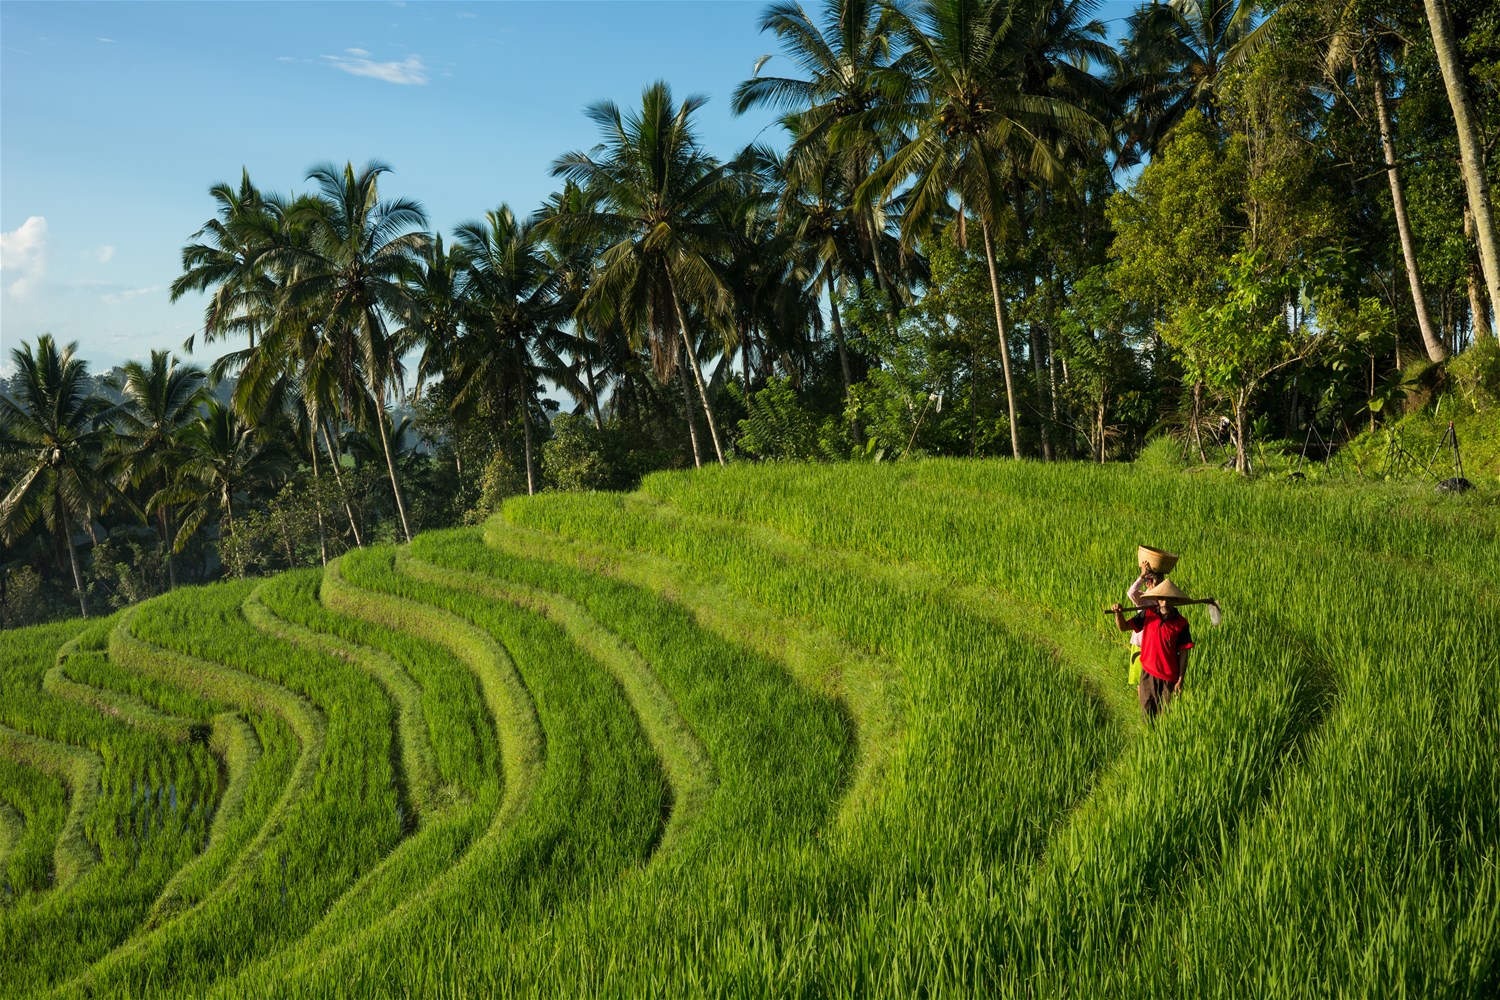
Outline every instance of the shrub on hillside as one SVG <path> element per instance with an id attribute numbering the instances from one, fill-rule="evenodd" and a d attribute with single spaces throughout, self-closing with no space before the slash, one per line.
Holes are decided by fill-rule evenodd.
<path id="1" fill-rule="evenodd" d="M 608 489 L 616 476 L 606 457 L 603 436 L 588 418 L 579 415 L 561 414 L 552 420 L 552 437 L 542 446 L 542 464 L 547 481 L 558 490 L 572 492 Z"/>
<path id="2" fill-rule="evenodd" d="M 818 428 L 811 413 L 800 403 L 788 378 L 771 378 L 764 387 L 748 395 L 736 384 L 731 384 L 730 393 L 743 400 L 748 416 L 739 422 L 740 435 L 737 446 L 747 453 L 762 459 L 807 460 L 819 457 Z"/>
<path id="3" fill-rule="evenodd" d="M 1141 450 L 1134 463 L 1137 468 L 1149 473 L 1182 471 L 1188 466 L 1187 446 L 1170 435 L 1163 434 L 1150 440 Z"/>
<path id="4" fill-rule="evenodd" d="M 1500 342 L 1493 336 L 1476 341 L 1469 349 L 1448 362 L 1447 371 L 1455 389 L 1474 410 L 1481 413 L 1500 409 Z"/>
<path id="5" fill-rule="evenodd" d="M 505 500 L 513 496 L 526 495 L 527 489 L 524 454 L 500 450 L 493 455 L 481 476 L 478 500 L 474 507 L 464 514 L 464 523 L 477 525 L 499 511 Z"/>

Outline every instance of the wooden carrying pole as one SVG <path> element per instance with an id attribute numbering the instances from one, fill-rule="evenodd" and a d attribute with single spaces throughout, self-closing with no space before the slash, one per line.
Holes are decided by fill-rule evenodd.
<path id="1" fill-rule="evenodd" d="M 1176 600 L 1169 602 L 1173 607 L 1206 604 L 1217 604 L 1217 598 L 1209 598 L 1186 600 Z M 1121 614 L 1130 614 L 1147 610 L 1156 610 L 1156 604 L 1131 607 L 1123 607 L 1119 609 Z M 1112 607 L 1103 609 L 1105 614 L 1115 614 L 1115 609 Z"/>

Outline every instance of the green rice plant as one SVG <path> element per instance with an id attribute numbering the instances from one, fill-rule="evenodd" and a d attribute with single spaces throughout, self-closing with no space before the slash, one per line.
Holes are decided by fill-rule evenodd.
<path id="1" fill-rule="evenodd" d="M 518 762 L 529 769 L 505 768 L 507 786 L 526 778 L 530 787 L 506 792 L 516 804 L 497 809 L 493 822 L 459 860 L 430 872 L 432 883 L 338 945 L 295 966 L 263 964 L 223 987 L 226 995 L 267 994 L 340 995 L 388 990 L 429 993 L 437 955 L 485 954 L 484 940 L 530 915 L 546 913 L 562 899 L 615 879 L 645 858 L 658 836 L 667 790 L 651 750 L 612 677 L 574 651 L 563 633 L 540 616 L 459 591 L 431 586 L 397 573 L 389 550 L 369 550 L 345 556 L 323 582 L 327 603 L 390 625 L 397 623 L 448 647 L 474 669 L 501 729 L 502 764 L 523 750 Z M 505 747 L 529 725 L 537 727 L 531 746 Z M 370 954 L 400 955 L 399 963 L 373 967 Z M 430 934 L 433 926 L 448 928 L 443 938 Z"/>
<path id="2" fill-rule="evenodd" d="M 15 763 L 43 771 L 61 780 L 68 787 L 69 805 L 67 816 L 58 835 L 54 857 L 53 882 L 58 889 L 66 888 L 87 873 L 98 859 L 85 834 L 85 819 L 98 796 L 103 760 L 99 755 L 82 748 L 54 742 L 0 725 L 0 755 Z"/>
<path id="3" fill-rule="evenodd" d="M 728 641 L 744 643 L 760 655 L 779 661 L 808 692 L 837 700 L 847 711 L 856 744 L 857 761 L 840 815 L 842 823 L 850 821 L 879 796 L 894 747 L 900 742 L 903 710 L 898 670 L 884 657 L 869 655 L 825 630 L 771 612 L 743 598 L 714 576 L 686 565 L 641 552 L 563 538 L 511 524 L 493 517 L 483 527 L 487 545 L 516 557 L 575 566 L 589 572 L 606 574 L 685 608 L 696 623 Z M 473 561 L 477 549 L 453 546 L 445 565 L 453 565 L 456 558 Z M 423 553 L 432 542 L 425 536 L 413 551 Z"/>
<path id="4" fill-rule="evenodd" d="M 278 617 L 264 602 L 274 601 L 276 591 L 296 588 L 309 595 L 316 585 L 316 578 L 284 576 L 257 588 L 243 606 L 245 617 L 255 627 L 288 643 L 305 646 L 329 657 L 350 663 L 369 674 L 383 689 L 395 707 L 395 724 L 399 753 L 395 766 L 404 799 L 403 810 L 408 825 L 418 826 L 423 815 L 434 808 L 438 797 L 438 781 L 426 725 L 421 713 L 421 690 L 408 673 L 391 657 L 367 647 L 354 647 Z"/>
<path id="5" fill-rule="evenodd" d="M 328 611 L 319 602 L 311 577 L 279 577 L 288 584 L 259 590 L 264 605 L 310 640 L 333 642 L 359 656 L 387 657 L 410 677 L 421 682 L 420 718 L 438 774 L 449 782 L 434 792 L 435 805 L 423 815 L 420 828 L 367 872 L 336 901 L 314 927 L 291 946 L 266 957 L 240 974 L 235 981 L 250 982 L 314 960 L 339 942 L 381 920 L 395 903 L 424 889 L 437 872 L 462 855 L 495 812 L 501 798 L 496 743 L 468 670 L 445 650 L 402 633 Z"/>
<path id="6" fill-rule="evenodd" d="M 0 872 L 0 901 L 8 906 L 24 893 L 42 891 L 51 877 L 56 842 L 67 815 L 68 800 L 65 786 L 49 774 L 0 758 L 0 787 L 3 791 L 6 810 L 14 816 L 19 828 L 12 826 L 9 847 Z"/>
<path id="7" fill-rule="evenodd" d="M 919 884 L 961 857 L 976 853 L 1010 862 L 1036 856 L 1046 841 L 1038 817 L 1059 814 L 1085 793 L 1095 769 L 1117 746 L 1106 718 L 1083 685 L 1034 684 L 1028 679 L 1055 673 L 1047 656 L 1003 627 L 954 608 L 930 582 L 916 577 L 878 579 L 751 530 L 686 520 L 659 505 L 599 495 L 549 499 L 546 505 L 510 505 L 506 518 L 572 536 L 641 549 L 716 570 L 733 585 L 774 611 L 808 617 L 852 642 L 900 666 L 909 722 L 905 741 L 893 758 L 891 788 L 880 804 L 887 816 L 876 825 L 898 840 L 872 849 L 899 854 L 904 875 Z M 981 774 L 965 762 L 974 755 L 1009 762 L 993 783 L 980 783 Z M 1034 747 L 1024 718 L 1046 727 L 1057 737 L 1047 747 Z"/>
<path id="8" fill-rule="evenodd" d="M 1009 510 L 1016 498 L 1001 492 L 990 502 L 975 504 L 973 495 L 944 502 L 944 490 L 931 489 L 907 503 L 905 489 L 892 490 L 889 482 L 851 483 L 848 475 L 835 488 L 800 495 L 791 475 L 779 480 L 776 490 L 743 489 L 731 494 L 707 478 L 717 509 L 751 517 L 744 508 L 753 504 L 774 508 L 779 525 L 817 544 L 855 545 L 887 556 L 896 555 L 946 567 L 961 565 L 966 572 L 1055 599 L 1060 592 L 1075 607 L 1086 605 L 1089 579 L 1104 569 L 1099 556 L 1106 551 L 1091 524 L 1103 524 L 1124 538 L 1161 540 L 1174 549 L 1208 557 L 1198 579 L 1214 579 L 1216 591 L 1244 616 L 1257 616 L 1263 624 L 1240 637 L 1253 641 L 1240 655 L 1239 675 L 1226 677 L 1235 686 L 1289 684 L 1286 673 L 1262 667 L 1285 655 L 1287 638 L 1312 650 L 1311 668 L 1300 669 L 1295 680 L 1321 687 L 1338 699 L 1338 718 L 1344 717 L 1345 688 L 1356 678 L 1365 678 L 1386 645 L 1383 633 L 1349 628 L 1351 607 L 1367 594 L 1377 594 L 1392 619 L 1416 624 L 1417 634 L 1402 639 L 1414 641 L 1416 660 L 1403 658 L 1402 667 L 1445 672 L 1460 664 L 1497 662 L 1493 639 L 1480 634 L 1463 635 L 1466 623 L 1474 621 L 1476 598 L 1485 603 L 1470 580 L 1405 573 L 1414 555 L 1436 550 L 1441 555 L 1454 543 L 1424 524 L 1402 537 L 1395 526 L 1381 525 L 1386 534 L 1400 544 L 1388 555 L 1371 553 L 1367 539 L 1359 546 L 1343 546 L 1343 532 L 1323 533 L 1324 518 L 1297 518 L 1283 496 L 1273 494 L 1261 515 L 1267 536 L 1276 539 L 1276 546 L 1262 542 L 1259 552 L 1242 537 L 1225 547 L 1222 523 L 1190 509 L 1185 515 L 1175 489 L 1169 506 L 1145 502 L 1155 486 L 1145 481 L 1132 483 L 1123 476 L 1080 477 L 1069 495 L 1053 496 L 1046 505 L 1023 513 L 1034 529 L 1030 537 L 1011 540 L 1015 550 L 1033 549 L 1033 565 L 1044 568 L 1039 581 L 1038 574 L 1013 574 L 1007 562 L 1018 557 L 1012 551 L 984 552 L 997 533 L 1006 545 L 1003 532 L 985 532 L 982 524 L 957 520 L 964 502 L 978 507 L 969 521 L 987 521 L 993 528 L 998 510 Z M 1158 992 L 1166 988 L 1160 978 L 1127 980 L 1100 975 L 1118 962 L 1093 965 L 1093 974 L 1101 977 L 1105 993 L 1126 981 L 1131 991 Z M 1257 927 L 1253 916 L 1215 896 L 1215 905 L 1204 909 L 1227 926 Z M 1358 972 L 1362 963 L 1352 946 L 1361 935 L 1327 934 L 1325 941 L 1345 941 L 1351 945 L 1346 953 L 1326 956 L 1331 966 Z M 1273 774 L 1270 788 L 1273 803 L 1283 783 L 1294 788 L 1312 772 L 1305 766 Z M 1476 692 L 1470 703 L 1482 707 L 1466 731 L 1472 735 L 1493 730 L 1493 722 L 1479 726 L 1495 698 Z M 1460 539 L 1487 557 L 1473 564 L 1494 567 L 1495 535 Z M 1213 507 L 1252 506 L 1261 496 L 1206 496 L 1203 489 L 1192 500 L 1211 500 Z M 1475 740 L 1461 759 L 1493 768 L 1494 755 Z M 1183 954 L 1181 942 L 1159 941 L 1143 950 L 1144 955 Z M 1224 776 L 1242 783 L 1253 780 L 1257 769 L 1240 764 Z M 1039 480 L 1053 478 L 1061 482 L 1063 474 L 1043 469 L 1030 478 L 1026 493 L 1035 493 Z M 1235 733 L 1265 734 L 1247 719 L 1225 734 L 1236 739 Z M 1230 704 L 1237 706 L 1254 702 L 1255 687 L 1233 694 Z M 1295 726 L 1314 723 L 1324 712 L 1298 713 L 1291 716 Z M 1212 757 L 1188 771 L 1199 782 L 1211 771 Z M 1279 809 L 1259 808 L 1250 819 L 1251 829 L 1259 829 L 1261 816 L 1279 814 Z M 1178 735 L 1183 744 L 1199 748 L 1200 733 L 1191 729 Z M 1172 833 L 1175 845 L 1184 833 L 1179 817 L 1161 828 Z M 880 502 L 888 516 L 875 520 L 861 515 Z M 1221 808 L 1232 816 L 1233 794 L 1207 796 L 1222 799 Z M 1047 538 L 1049 555 L 1036 559 L 1037 537 Z M 1220 968 L 1233 957 L 1224 956 L 1218 964 L 1204 961 L 1193 968 Z M 994 478 L 992 467 L 957 469 Z M 911 530 L 912 525 L 941 525 L 944 531 Z M 1421 634 L 1437 623 L 1449 636 Z M 1114 559 L 1130 549 L 1119 541 L 1113 546 Z M 1259 864 L 1275 865 L 1275 851 L 1268 851 Z M 1307 812 L 1329 813 L 1328 800 Z M 1214 879 L 1202 877 L 1189 884 L 1213 886 Z M 1207 719 L 1233 718 L 1233 713 L 1214 712 Z M 1398 732 L 1422 731 L 1408 724 L 1394 727 Z M 1262 973 L 1274 975 L 1278 966 L 1260 966 Z M 1118 894 L 1105 893 L 1117 907 L 1123 900 Z M 1285 545 L 1284 536 L 1311 540 Z M 1306 744 L 1321 749 L 1321 734 Z M 808 519 L 804 512 L 817 509 L 820 519 Z M 1460 840 L 1484 840 L 1465 831 Z M 1169 908 L 1166 920 L 1152 926 L 1172 926 Z M 1263 595 L 1274 595 L 1275 604 L 1266 605 Z M 1049 519 L 1058 523 L 1051 532 L 1044 527 Z M 1291 975 L 1282 956 L 1281 974 Z M 1454 953 L 1441 956 L 1448 966 Z M 1048 566 L 1064 566 L 1065 572 L 1059 573 Z M 1113 510 L 1119 527 L 1110 525 Z M 1468 989 L 1481 979 L 1467 979 Z M 1155 780 L 1138 774 L 1134 780 Z M 1020 480 L 1022 473 L 1005 473 Z M 754 516 L 766 517 L 763 507 Z M 1491 897 L 1481 890 L 1477 898 Z M 815 479 L 821 470 L 808 474 Z"/>
<path id="9" fill-rule="evenodd" d="M 429 996 L 1494 996 L 1500 980 L 1500 512 L 1489 495 L 1443 499 L 1412 488 L 1233 480 L 1210 473 L 1005 462 L 921 461 L 889 466 L 738 466 L 648 477 L 638 494 L 517 497 L 482 528 L 421 535 L 409 548 L 357 550 L 324 571 L 178 592 L 110 621 L 0 634 L 0 876 L 0 996 Z M 1186 608 L 1196 640 L 1184 690 L 1160 719 L 1145 725 L 1124 678 L 1125 640 L 1102 609 L 1123 595 L 1140 541 L 1183 554 L 1172 578 L 1192 594 L 1218 596 L 1227 617 L 1217 629 Z M 32 758 L 96 753 L 98 794 L 79 821 L 69 787 Z M 58 889 L 46 885 L 66 822 L 96 858 L 91 870 Z M 161 805 L 166 788 L 191 790 L 183 811 Z M 323 730 L 309 760 L 309 718 Z"/>
<path id="10" fill-rule="evenodd" d="M 109 956 L 67 987 L 67 992 L 199 992 L 208 982 L 302 934 L 322 910 L 401 836 L 390 758 L 389 706 L 378 686 L 358 670 L 259 633 L 238 612 L 248 594 L 244 587 L 219 587 L 157 599 L 111 637 L 111 657 L 143 672 L 167 672 L 186 686 L 234 700 L 256 711 L 278 714 L 296 732 L 302 753 L 278 802 L 228 874 L 196 907 L 177 915 Z"/>
<path id="11" fill-rule="evenodd" d="M 682 718 L 671 697 L 656 678 L 649 664 L 635 651 L 588 614 L 579 604 L 561 595 L 511 582 L 501 582 L 484 574 L 435 565 L 403 552 L 398 558 L 398 566 L 415 579 L 442 586 L 457 587 L 499 601 L 506 601 L 542 614 L 558 624 L 577 648 L 608 669 L 629 701 L 634 714 L 651 741 L 672 791 L 671 815 L 659 842 L 659 850 L 669 850 L 706 806 L 717 785 L 712 764 L 703 746 Z"/>
<path id="12" fill-rule="evenodd" d="M 100 650 L 110 622 L 84 623 L 55 646 L 56 631 L 41 629 L 5 633 L 0 639 L 5 649 L 0 715 L 27 728 L 32 736 L 67 746 L 99 761 L 94 794 L 72 799 L 76 825 L 91 862 L 86 873 L 46 892 L 22 892 L 0 918 L 0 979 L 9 994 L 26 993 L 78 970 L 132 933 L 164 882 L 196 849 L 215 804 L 217 769 L 206 748 L 183 725 L 165 724 L 143 703 L 116 704 L 113 693 L 94 690 L 65 673 L 101 658 Z"/>
<path id="13" fill-rule="evenodd" d="M 206 834 L 195 839 L 199 852 L 175 870 L 159 891 L 143 924 L 148 927 L 158 925 L 169 916 L 201 900 L 223 876 L 232 862 L 261 826 L 292 770 L 295 740 L 292 732 L 274 718 L 263 717 L 256 720 L 262 732 L 235 712 L 221 710 L 222 706 L 115 664 L 102 654 L 82 655 L 76 648 L 61 665 L 69 678 L 88 691 L 79 695 L 115 706 L 126 700 L 167 718 L 197 720 L 189 724 L 195 739 L 207 731 L 206 744 L 219 766 L 210 780 L 218 800 L 204 800 L 204 812 L 211 814 Z M 271 752 L 263 758 L 260 740 L 264 739 Z"/>
<path id="14" fill-rule="evenodd" d="M 806 863 L 800 859 L 831 820 L 838 794 L 847 784 L 852 755 L 846 721 L 829 700 L 814 698 L 788 678 L 782 665 L 705 632 L 683 612 L 645 597 L 639 589 L 605 580 L 595 574 L 507 556 L 478 547 L 472 534 L 446 533 L 424 539 L 421 556 L 444 569 L 476 572 L 567 596 L 641 652 L 712 756 L 721 783 L 708 808 L 672 853 L 655 855 L 651 865 L 607 891 L 569 904 L 548 921 L 551 933 L 540 938 L 523 924 L 474 952 L 494 960 L 443 955 L 435 988 L 499 993 L 630 992 L 645 982 L 682 983 L 677 974 L 701 975 L 706 955 L 738 927 L 773 914 L 804 882 Z"/>
<path id="15" fill-rule="evenodd" d="M 8 860 L 12 852 L 24 837 L 26 825 L 23 817 L 16 809 L 7 803 L 0 801 L 0 871 L 6 870 Z"/>

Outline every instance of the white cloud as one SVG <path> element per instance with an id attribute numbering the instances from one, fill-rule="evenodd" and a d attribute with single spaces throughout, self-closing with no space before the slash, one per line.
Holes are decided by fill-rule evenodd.
<path id="1" fill-rule="evenodd" d="M 109 293 L 101 296 L 101 301 L 110 305 L 117 305 L 139 297 L 161 291 L 160 286 L 150 286 L 145 288 L 130 289 L 117 293 Z"/>
<path id="2" fill-rule="evenodd" d="M 108 44 L 114 44 L 115 40 L 111 38 L 105 37 L 98 37 L 97 41 Z"/>
<path id="3" fill-rule="evenodd" d="M 478 19 L 478 14 L 468 11 L 461 12 L 456 16 L 460 19 Z"/>
<path id="4" fill-rule="evenodd" d="M 111 261 L 115 253 L 115 248 L 111 245 L 102 245 L 94 250 L 92 255 L 101 263 L 107 263 Z"/>
<path id="5" fill-rule="evenodd" d="M 322 56 L 328 64 L 353 75 L 369 77 L 395 84 L 412 85 L 425 85 L 429 80 L 426 67 L 421 58 L 414 55 L 400 61 L 377 62 L 369 58 L 370 53 L 363 49 L 351 48 L 342 56 Z"/>
<path id="6" fill-rule="evenodd" d="M 14 298 L 26 298 L 45 278 L 47 259 L 46 249 L 47 223 L 43 216 L 31 216 L 15 231 L 0 233 L 0 270 L 17 273 L 7 292 Z"/>

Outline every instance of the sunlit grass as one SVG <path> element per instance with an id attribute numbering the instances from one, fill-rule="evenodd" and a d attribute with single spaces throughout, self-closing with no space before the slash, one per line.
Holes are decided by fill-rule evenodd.
<path id="1" fill-rule="evenodd" d="M 553 495 L 513 501 L 489 524 L 352 553 L 326 570 L 175 593 L 106 621 L 0 634 L 0 778 L 0 994 L 7 996 L 976 996 L 1493 996 L 1500 988 L 1500 524 L 1493 499 L 1105 468 L 932 460 L 894 466 L 742 466 L 649 477 L 637 495 Z M 1100 609 L 1123 596 L 1139 541 L 1182 553 L 1174 581 L 1224 605 L 1223 627 L 1188 609 L 1196 640 L 1185 694 L 1149 728 L 1124 683 L 1124 642 Z"/>

